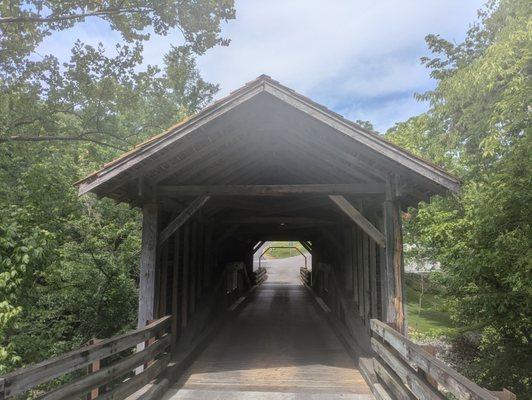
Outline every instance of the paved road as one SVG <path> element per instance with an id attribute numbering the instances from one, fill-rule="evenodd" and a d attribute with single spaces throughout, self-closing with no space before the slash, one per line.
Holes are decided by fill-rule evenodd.
<path id="1" fill-rule="evenodd" d="M 303 256 L 300 255 L 283 259 L 273 259 L 267 260 L 263 259 L 261 262 L 261 266 L 266 267 L 268 274 L 268 282 L 273 283 L 299 284 L 300 268 L 305 265 L 305 260 Z M 307 265 L 310 269 L 311 263 L 311 256 L 307 254 Z M 258 260 L 254 260 L 254 269 L 258 268 Z"/>
<path id="2" fill-rule="evenodd" d="M 343 347 L 329 326 L 316 311 L 309 294 L 294 278 L 299 270 L 296 260 L 289 260 L 288 264 L 272 263 L 269 268 L 271 278 L 255 292 L 249 302 L 233 322 L 225 326 L 193 364 L 178 383 L 168 391 L 163 400 L 192 400 L 203 399 L 226 400 L 317 400 L 353 400 L 372 399 L 369 388 Z M 291 283 L 278 283 L 291 280 Z"/>

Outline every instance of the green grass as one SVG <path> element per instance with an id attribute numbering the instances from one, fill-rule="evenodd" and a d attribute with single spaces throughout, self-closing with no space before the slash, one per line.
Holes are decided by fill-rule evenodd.
<path id="1" fill-rule="evenodd" d="M 265 255 L 266 258 L 281 259 L 299 255 L 301 254 L 295 249 L 281 248 L 275 248 L 269 250 Z M 306 251 L 302 245 L 298 242 L 271 242 L 269 246 L 278 246 L 283 247 L 292 246 L 296 247 L 305 253 Z"/>
<path id="2" fill-rule="evenodd" d="M 449 314 L 445 306 L 445 302 L 437 284 L 431 280 L 430 274 L 423 275 L 423 284 L 424 288 L 420 309 L 419 304 L 419 300 L 422 292 L 421 287 L 421 274 L 406 273 L 405 276 L 405 281 L 407 300 L 407 316 L 409 328 L 416 334 L 423 336 L 430 336 L 451 335 L 457 331 L 458 327 L 451 319 Z"/>

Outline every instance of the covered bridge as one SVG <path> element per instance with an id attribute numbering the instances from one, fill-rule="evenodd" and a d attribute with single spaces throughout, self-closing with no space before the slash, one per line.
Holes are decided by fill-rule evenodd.
<path id="1" fill-rule="evenodd" d="M 406 338 L 403 274 L 402 211 L 433 195 L 458 191 L 459 180 L 433 164 L 414 155 L 269 78 L 261 76 L 192 117 L 149 140 L 77 183 L 80 195 L 91 193 L 142 208 L 143 217 L 138 316 L 138 329 L 126 337 L 128 346 L 137 345 L 136 361 L 108 371 L 115 380 L 113 385 L 101 377 L 79 385 L 61 394 L 80 394 L 82 389 L 93 388 L 93 398 L 121 398 L 144 386 L 135 398 L 184 398 L 249 398 L 258 399 L 325 398 L 440 399 L 442 387 L 462 399 L 495 399 L 494 395 L 462 377 Z M 265 283 L 265 270 L 253 268 L 253 254 L 262 243 L 272 240 L 299 241 L 312 255 L 312 267 L 301 271 L 302 284 L 293 287 Z M 76 366 L 85 366 L 107 356 L 127 349 L 124 338 L 103 341 L 113 352 L 96 343 Z M 188 378 L 197 373 L 194 384 L 181 379 L 190 364 Z M 280 365 L 289 368 L 279 375 L 270 372 Z M 275 397 L 272 393 L 290 394 L 297 397 Z M 218 339 L 219 347 L 208 347 Z M 277 350 L 279 359 L 272 359 Z"/>

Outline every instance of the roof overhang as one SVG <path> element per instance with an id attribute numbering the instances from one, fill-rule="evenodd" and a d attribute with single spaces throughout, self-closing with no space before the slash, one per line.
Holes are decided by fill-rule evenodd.
<path id="1" fill-rule="evenodd" d="M 311 146 L 305 142 L 305 133 L 292 144 L 302 146 L 301 152 L 317 150 L 312 159 L 320 163 L 320 146 L 326 146 L 331 155 L 327 164 L 339 171 L 360 164 L 368 166 L 367 170 L 377 176 L 399 173 L 409 177 L 404 185 L 411 185 L 412 192 L 419 191 L 422 197 L 449 191 L 456 192 L 459 188 L 459 180 L 438 166 L 411 153 L 384 139 L 382 135 L 367 130 L 288 88 L 266 76 L 261 76 L 195 115 L 181 122 L 162 134 L 148 140 L 77 183 L 80 195 L 90 192 L 133 203 L 132 195 L 125 195 L 121 188 L 134 181 L 141 182 L 144 176 L 151 179 L 158 173 L 169 174 L 165 170 L 187 171 L 183 175 L 191 176 L 190 171 L 198 167 L 201 160 L 200 154 L 207 155 L 207 148 L 198 151 L 198 145 L 193 145 L 189 137 L 196 135 L 205 135 L 207 143 L 229 152 L 238 140 L 216 143 L 222 129 L 229 130 L 231 135 L 239 131 L 249 134 L 245 129 L 260 129 L 259 123 L 271 120 L 274 128 L 279 131 L 283 122 L 291 120 L 295 131 L 295 120 L 301 120 L 302 130 L 311 128 L 318 132 Z M 198 153 L 198 163 L 190 163 L 187 170 L 185 161 L 180 165 L 180 159 L 186 159 L 186 145 Z M 345 158 L 344 163 L 335 166 L 334 151 Z M 218 167 L 229 168 L 228 164 L 218 164 Z M 225 119 L 224 129 L 218 122 Z M 189 184 L 198 184 L 192 180 Z M 287 141 L 291 135 L 286 134 Z"/>

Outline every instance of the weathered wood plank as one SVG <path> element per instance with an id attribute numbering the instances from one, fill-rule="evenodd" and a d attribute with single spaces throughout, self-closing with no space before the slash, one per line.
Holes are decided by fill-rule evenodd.
<path id="1" fill-rule="evenodd" d="M 78 192 L 79 195 L 89 192 L 111 179 L 121 174 L 127 175 L 129 169 L 135 169 L 138 163 L 157 154 L 166 147 L 189 135 L 205 124 L 212 121 L 219 116 L 231 109 L 251 98 L 263 90 L 261 86 L 257 86 L 253 88 L 246 87 L 246 91 L 237 91 L 238 93 L 222 102 L 214 104 L 192 118 L 182 124 L 178 124 L 175 128 L 171 128 L 172 134 L 166 135 L 164 139 L 154 142 L 142 147 L 137 151 L 115 163 L 109 168 L 102 169 L 97 175 L 89 177 L 80 182 Z M 138 168 L 135 171 L 137 175 L 141 173 Z M 162 159 L 161 163 L 166 160 Z"/>
<path id="2" fill-rule="evenodd" d="M 358 275 L 357 279 L 358 287 L 357 291 L 358 295 L 358 302 L 357 300 L 359 316 L 363 318 L 364 314 L 364 279 L 363 256 L 363 249 L 364 233 L 359 227 L 357 234 L 357 275 Z"/>
<path id="3" fill-rule="evenodd" d="M 400 400 L 416 400 L 412 393 L 408 390 L 400 380 L 400 379 L 387 365 L 382 363 L 377 359 L 373 358 L 373 367 L 375 372 L 385 384 L 389 391 L 393 393 L 395 399 Z"/>
<path id="4" fill-rule="evenodd" d="M 159 237 L 159 247 L 181 226 L 196 212 L 209 200 L 210 196 L 199 196 L 194 200 L 173 220 L 164 228 Z"/>
<path id="5" fill-rule="evenodd" d="M 369 263 L 370 285 L 370 299 L 371 311 L 370 313 L 372 318 L 377 318 L 378 314 L 378 299 L 377 276 L 377 255 L 378 251 L 374 242 L 370 241 L 369 244 L 369 257 L 370 265 Z"/>
<path id="6" fill-rule="evenodd" d="M 279 87 L 271 85 L 266 85 L 265 90 L 269 93 L 288 103 L 357 141 L 395 161 L 432 180 L 452 191 L 456 191 L 460 188 L 457 180 L 436 167 L 422 161 L 418 158 L 402 151 L 396 147 L 377 138 L 373 135 L 363 131 L 362 127 L 356 129 L 349 122 L 331 114 L 299 98 L 295 98 L 294 93 L 291 93 Z"/>
<path id="7" fill-rule="evenodd" d="M 168 243 L 163 244 L 163 249 L 161 253 L 161 266 L 159 272 L 159 277 L 158 310 L 158 317 L 166 316 L 167 312 L 167 296 L 168 274 L 168 265 L 169 247 Z"/>
<path id="8" fill-rule="evenodd" d="M 185 195 L 210 196 L 269 196 L 284 195 L 307 194 L 383 194 L 385 190 L 384 185 L 380 184 L 315 184 L 299 185 L 296 184 L 292 185 L 204 185 L 160 186 L 157 192 L 166 195 L 176 195 L 181 196 Z"/>
<path id="9" fill-rule="evenodd" d="M 403 242 L 402 237 L 401 214 L 399 206 L 394 198 L 395 188 L 394 179 L 390 177 L 387 182 L 386 200 L 384 203 L 384 217 L 386 241 L 386 273 L 384 278 L 386 282 L 388 300 L 387 309 L 386 322 L 394 324 L 397 330 L 403 334 L 407 333 L 405 321 L 404 302 L 404 287 Z"/>
<path id="10" fill-rule="evenodd" d="M 357 263 L 358 257 L 358 253 L 357 249 L 358 237 L 360 234 L 359 228 L 354 225 L 350 233 L 352 233 L 351 238 L 352 238 L 351 243 L 351 248 L 353 276 L 353 300 L 358 306 L 358 261 Z"/>
<path id="11" fill-rule="evenodd" d="M 189 271 L 190 237 L 190 231 L 189 226 L 187 223 L 184 227 L 183 237 L 184 235 L 183 252 L 183 261 L 182 288 L 181 311 L 181 327 L 182 329 L 186 327 L 188 323 L 188 312 L 189 282 Z"/>
<path id="12" fill-rule="evenodd" d="M 104 339 L 99 342 L 44 361 L 12 372 L 3 376 L 5 393 L 6 397 L 15 396 L 28 390 L 36 386 L 71 372 L 87 366 L 96 360 L 99 360 L 120 352 L 134 346 L 138 343 L 143 342 L 157 333 L 163 331 L 169 327 L 170 317 L 164 317 L 148 325 L 138 329 L 112 338 Z"/>
<path id="13" fill-rule="evenodd" d="M 126 398 L 131 395 L 157 377 L 166 367 L 170 360 L 170 355 L 169 353 L 156 361 L 142 372 L 132 377 L 127 379 L 109 392 L 102 394 L 98 397 L 98 400 L 121 400 Z"/>
<path id="14" fill-rule="evenodd" d="M 143 205 L 142 241 L 141 248 L 141 259 L 139 289 L 138 322 L 136 326 L 140 327 L 145 326 L 148 320 L 153 320 L 155 311 L 155 280 L 157 256 L 157 241 L 158 231 L 159 205 L 152 203 Z"/>
<path id="15" fill-rule="evenodd" d="M 363 240 L 363 273 L 364 281 L 363 279 L 364 299 L 364 323 L 368 329 L 369 333 L 370 323 L 371 302 L 370 285 L 370 272 L 369 247 L 371 244 L 370 238 L 366 235 L 364 235 Z"/>
<path id="16" fill-rule="evenodd" d="M 189 315 L 192 316 L 194 315 L 196 307 L 196 283 L 198 271 L 197 264 L 197 241 L 198 225 L 194 220 L 191 223 L 190 237 L 191 235 L 190 244 L 190 248 L 189 275 L 190 279 L 189 292 Z"/>
<path id="17" fill-rule="evenodd" d="M 175 237 L 174 244 L 174 256 L 173 263 L 172 296 L 171 305 L 172 313 L 171 332 L 173 337 L 172 344 L 172 351 L 174 350 L 177 342 L 178 330 L 178 319 L 179 311 L 178 307 L 179 297 L 179 276 L 180 248 L 180 242 L 181 231 L 177 230 L 174 236 Z"/>
<path id="18" fill-rule="evenodd" d="M 108 367 L 104 368 L 99 371 L 76 380 L 46 394 L 37 398 L 40 400 L 59 400 L 67 398 L 74 398 L 85 393 L 92 388 L 102 385 L 107 382 L 114 380 L 131 371 L 136 367 L 145 363 L 151 360 L 169 347 L 171 335 L 166 335 L 145 349 L 115 363 Z"/>
<path id="19" fill-rule="evenodd" d="M 392 346 L 405 360 L 414 364 L 433 378 L 441 385 L 451 392 L 460 400 L 496 400 L 497 398 L 487 391 L 466 378 L 426 351 L 419 346 L 413 343 L 390 327 L 382 322 L 374 319 L 371 321 L 372 331 Z"/>
<path id="20" fill-rule="evenodd" d="M 87 373 L 90 374 L 99 371 L 101 366 L 101 360 L 97 359 L 90 364 L 87 369 Z M 86 399 L 87 400 L 93 400 L 97 398 L 99 394 L 99 387 L 95 387 L 87 394 Z M 90 344 L 95 344 L 101 341 L 98 339 L 91 339 L 89 343 Z"/>
<path id="21" fill-rule="evenodd" d="M 385 236 L 368 220 L 344 197 L 340 195 L 329 195 L 329 197 L 341 210 L 380 246 L 385 248 L 386 242 Z"/>
<path id="22" fill-rule="evenodd" d="M 490 393 L 494 395 L 498 400 L 516 400 L 517 398 L 517 396 L 513 393 L 507 390 L 508 389 L 504 389 L 501 391 L 490 391 Z"/>
<path id="23" fill-rule="evenodd" d="M 211 251 L 213 235 L 213 225 L 209 224 L 206 228 L 206 232 L 205 245 L 203 250 L 204 252 L 204 290 L 211 286 L 211 281 L 212 257 Z"/>
<path id="24" fill-rule="evenodd" d="M 397 375 L 408 389 L 420 400 L 445 400 L 445 397 L 434 388 L 417 375 L 415 371 L 405 363 L 397 357 L 381 343 L 374 338 L 371 338 L 371 344 L 373 349 L 383 360 Z"/>
<path id="25" fill-rule="evenodd" d="M 330 225 L 341 224 L 343 221 L 338 221 L 322 219 L 310 217 L 281 216 L 270 216 L 266 217 L 248 216 L 238 218 L 217 219 L 216 222 L 227 224 L 254 224 L 252 225 L 261 224 L 290 224 L 299 225 L 297 224 L 306 225 Z"/>

